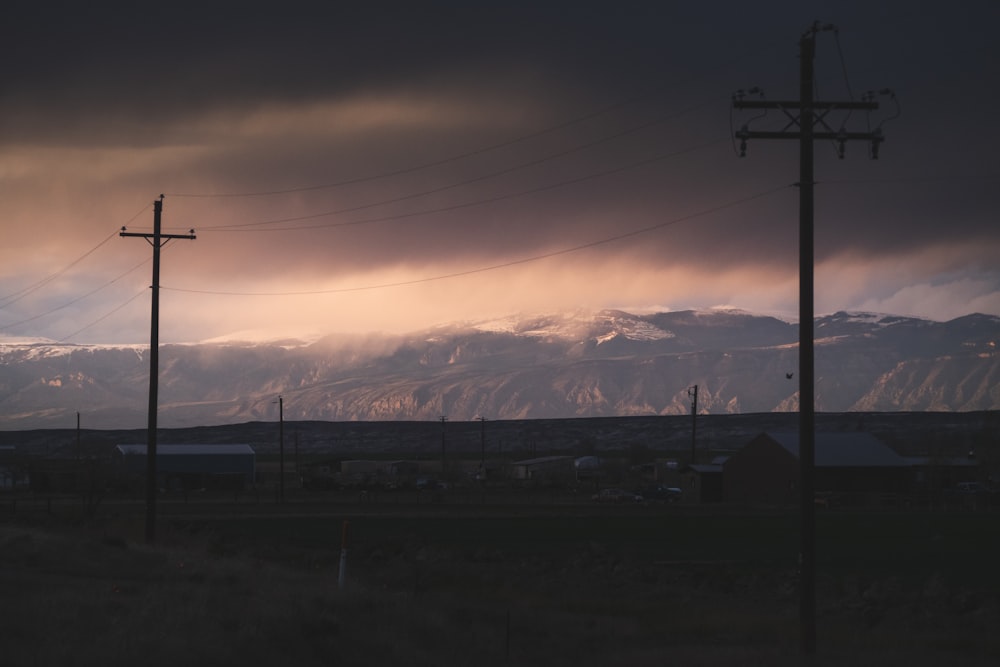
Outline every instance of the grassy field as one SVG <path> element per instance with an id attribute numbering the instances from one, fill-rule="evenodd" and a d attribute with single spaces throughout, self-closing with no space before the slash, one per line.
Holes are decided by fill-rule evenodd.
<path id="1" fill-rule="evenodd" d="M 8 515 L 0 525 L 5 665 L 218 665 L 222 664 L 367 665 L 798 665 L 797 517 L 793 514 L 694 511 L 671 507 L 430 506 L 232 507 L 222 505 L 163 505 L 157 548 L 141 545 L 142 513 L 134 507 L 107 506 L 85 524 L 69 510 Z M 1000 516 L 994 513 L 821 513 L 818 525 L 818 665 L 992 665 L 1000 661 Z M 350 521 L 347 588 L 337 588 L 343 520 Z"/>

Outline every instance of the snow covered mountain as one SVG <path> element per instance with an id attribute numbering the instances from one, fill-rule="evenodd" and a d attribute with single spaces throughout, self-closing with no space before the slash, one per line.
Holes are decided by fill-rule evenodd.
<path id="1" fill-rule="evenodd" d="M 288 341 L 265 344 L 229 342 L 163 346 L 160 353 L 159 422 L 163 428 L 277 419 L 276 397 L 281 393 L 287 420 L 434 420 L 446 414 L 451 420 L 552 418 L 672 414 L 689 412 L 688 387 L 699 385 L 699 411 L 710 413 L 742 413 L 796 410 L 798 325 L 745 312 L 712 310 L 636 315 L 620 311 L 525 316 L 444 326 L 404 336 L 362 337 L 330 336 L 311 343 Z M 963 411 L 1000 409 L 1000 372 L 995 346 L 1000 338 L 1000 318 L 976 314 L 945 322 L 863 313 L 837 313 L 815 319 L 818 411 Z M 117 347 L 0 340 L 0 430 L 74 426 L 78 411 L 86 428 L 135 428 L 145 426 L 148 384 L 148 350 L 141 346 Z"/>

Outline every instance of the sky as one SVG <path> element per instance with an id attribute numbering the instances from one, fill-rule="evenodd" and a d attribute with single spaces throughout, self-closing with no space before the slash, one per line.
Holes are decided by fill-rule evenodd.
<path id="1" fill-rule="evenodd" d="M 141 343 L 150 339 L 151 244 L 118 232 L 152 232 L 154 202 L 163 196 L 163 232 L 197 235 L 163 245 L 160 282 L 160 342 L 410 331 L 445 323 L 543 311 L 616 308 L 637 312 L 724 307 L 794 318 L 798 307 L 798 144 L 792 141 L 753 139 L 739 158 L 733 130 L 782 130 L 788 117 L 732 110 L 733 92 L 759 87 L 768 101 L 798 98 L 799 38 L 817 21 L 837 27 L 816 34 L 816 98 L 849 102 L 877 90 L 878 111 L 830 114 L 832 128 L 885 134 L 876 161 L 865 142 L 848 142 L 843 160 L 828 142 L 815 143 L 816 313 L 861 310 L 946 320 L 974 312 L 1000 315 L 998 72 L 1000 5 L 990 0 L 947 3 L 878 2 L 661 2 L 573 3 L 516 0 L 502 3 L 180 3 L 19 3 L 5 10 L 0 45 L 0 336 L 88 343 Z"/>

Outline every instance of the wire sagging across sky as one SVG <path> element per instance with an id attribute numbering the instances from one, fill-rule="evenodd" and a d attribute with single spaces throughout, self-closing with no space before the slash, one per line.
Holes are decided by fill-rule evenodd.
<path id="1" fill-rule="evenodd" d="M 622 240 L 672 226 L 744 204 L 770 195 L 788 189 L 790 185 L 783 185 L 700 211 L 627 232 L 566 248 L 487 266 L 479 267 L 457 272 L 398 282 L 343 288 L 280 292 L 247 292 L 219 291 L 163 286 L 163 290 L 188 293 L 233 296 L 296 296 L 330 294 L 375 290 L 412 285 L 455 278 L 512 267 L 572 253 Z"/>

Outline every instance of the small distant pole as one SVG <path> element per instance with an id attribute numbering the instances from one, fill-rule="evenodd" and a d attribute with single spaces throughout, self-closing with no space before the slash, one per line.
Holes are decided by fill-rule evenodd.
<path id="1" fill-rule="evenodd" d="M 77 458 L 82 460 L 81 437 L 81 431 L 80 433 L 81 423 L 80 414 L 78 410 L 76 413 L 76 444 Z"/>
<path id="2" fill-rule="evenodd" d="M 447 416 L 442 415 L 439 419 L 441 423 L 441 473 L 444 474 L 446 467 L 446 430 L 445 425 L 448 419 Z"/>
<path id="3" fill-rule="evenodd" d="M 486 416 L 481 416 L 476 419 L 481 422 L 481 471 L 485 480 L 485 459 L 486 437 L 485 425 L 487 420 Z"/>
<path id="4" fill-rule="evenodd" d="M 283 411 L 283 398 L 280 394 L 278 398 L 279 412 L 279 504 L 284 504 L 285 497 L 284 490 L 285 479 L 284 470 L 284 434 Z"/>
<path id="5" fill-rule="evenodd" d="M 691 452 L 691 464 L 695 462 L 697 438 L 697 415 L 698 409 L 697 405 L 698 395 L 698 385 L 694 385 L 688 389 L 688 394 L 691 399 L 692 431 Z"/>

